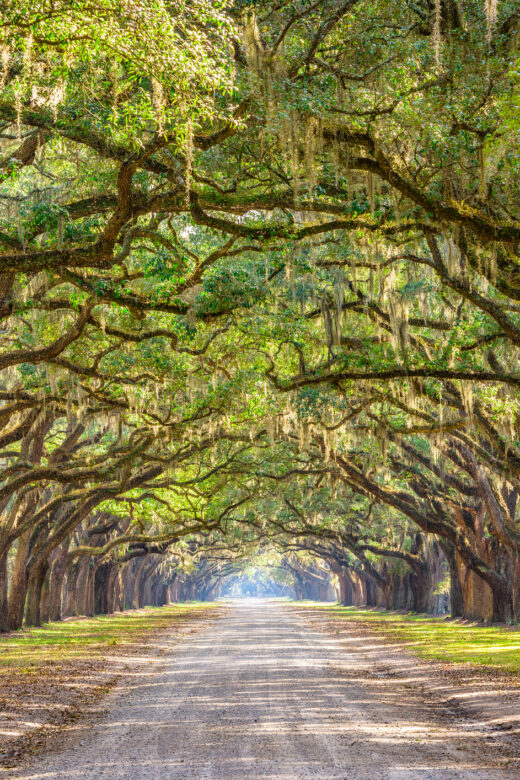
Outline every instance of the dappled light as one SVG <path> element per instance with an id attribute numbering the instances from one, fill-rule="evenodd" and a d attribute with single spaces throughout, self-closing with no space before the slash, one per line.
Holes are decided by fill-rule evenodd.
<path id="1" fill-rule="evenodd" d="M 484 723 L 444 717 L 443 694 L 424 699 L 417 694 L 425 676 L 410 663 L 401 665 L 399 688 L 391 676 L 376 677 L 386 658 L 380 649 L 365 647 L 361 653 L 343 646 L 336 636 L 308 629 L 281 602 L 252 599 L 236 600 L 232 613 L 208 631 L 200 632 L 173 648 L 167 662 L 163 657 L 136 664 L 118 691 L 111 695 L 110 708 L 100 724 L 74 727 L 74 743 L 61 752 L 59 764 L 50 756 L 17 777 L 21 780 L 112 777 L 127 778 L 233 778 L 351 778 L 369 780 L 426 777 L 437 780 L 476 780 L 506 777 L 491 756 L 482 756 L 480 740 L 487 738 Z"/>
<path id="2" fill-rule="evenodd" d="M 222 596 L 273 596 L 364 605 L 511 624 L 520 619 L 518 397 L 520 194 L 518 155 L 518 2 L 478 0 L 364 0 L 276 3 L 253 0 L 99 0 L 99 7 L 67 2 L 6 2 L 0 34 L 0 438 L 0 632 L 67 618 Z"/>
<path id="3" fill-rule="evenodd" d="M 196 777 L 488 778 L 507 770 L 518 729 L 510 710 L 520 659 L 520 0 L 3 0 L 0 15 L 0 766 L 11 767 L 66 732 L 79 749 L 64 744 L 67 770 L 49 762 L 46 777 L 130 775 Z M 362 664 L 381 644 L 429 669 L 441 680 L 453 678 L 461 725 L 445 700 L 437 705 L 411 669 L 369 671 Z M 80 751 L 77 740 L 94 740 L 80 721 L 115 687 L 119 691 L 95 736 L 101 750 Z M 479 709 L 486 733 L 461 710 Z M 487 703 L 483 697 L 485 675 L 496 682 Z M 340 649 L 348 632 L 351 643 L 342 666 Z"/>

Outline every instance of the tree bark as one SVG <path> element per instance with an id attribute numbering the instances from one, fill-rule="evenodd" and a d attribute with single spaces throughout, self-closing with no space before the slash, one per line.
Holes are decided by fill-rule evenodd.
<path id="1" fill-rule="evenodd" d="M 77 580 L 79 572 L 79 562 L 75 561 L 71 562 L 67 561 L 65 573 L 65 602 L 63 612 L 65 617 L 74 616 L 77 614 L 76 607 L 76 600 Z"/>
<path id="2" fill-rule="evenodd" d="M 431 582 L 427 565 L 423 565 L 420 569 L 413 571 L 410 578 L 410 585 L 412 593 L 412 608 L 414 612 L 424 613 L 428 612 L 430 590 L 431 586 Z"/>
<path id="3" fill-rule="evenodd" d="M 109 615 L 115 611 L 115 604 L 118 585 L 118 566 L 112 564 L 110 567 L 107 578 L 105 602 L 106 611 Z"/>
<path id="4" fill-rule="evenodd" d="M 48 567 L 42 585 L 40 601 L 40 622 L 45 623 L 49 622 L 50 618 L 50 567 Z"/>
<path id="5" fill-rule="evenodd" d="M 350 583 L 346 574 L 344 571 L 338 571 L 337 574 L 339 584 L 340 592 L 340 603 L 345 606 L 350 606 L 352 603 L 352 589 Z"/>
<path id="6" fill-rule="evenodd" d="M 55 558 L 52 568 L 50 582 L 49 613 L 49 617 L 51 621 L 60 621 L 62 616 L 63 586 L 67 566 L 68 549 L 70 544 L 70 539 L 67 539 L 60 547 Z"/>
<path id="7" fill-rule="evenodd" d="M 27 589 L 27 575 L 26 564 L 28 557 L 30 544 L 31 532 L 28 531 L 19 537 L 10 589 L 8 607 L 8 624 L 10 630 L 17 630 L 22 627 L 24 614 Z"/>
<path id="8" fill-rule="evenodd" d="M 0 554 L 0 633 L 7 632 L 9 629 L 8 616 L 8 578 L 7 561 L 8 551 L 6 550 Z"/>
<path id="9" fill-rule="evenodd" d="M 105 563 L 97 566 L 95 571 L 93 584 L 94 590 L 94 608 L 95 614 L 107 614 L 109 610 L 108 607 L 108 593 L 111 564 Z"/>
<path id="10" fill-rule="evenodd" d="M 439 540 L 440 545 L 446 557 L 449 566 L 450 582 L 450 613 L 452 617 L 463 617 L 465 612 L 464 607 L 464 601 L 462 585 L 460 578 L 459 568 L 457 564 L 457 559 L 454 545 L 447 540 Z"/>
<path id="11" fill-rule="evenodd" d="M 75 596 L 75 614 L 82 615 L 87 615 L 88 611 L 89 587 L 90 559 L 87 557 L 83 557 L 80 564 L 76 581 Z"/>
<path id="12" fill-rule="evenodd" d="M 25 620 L 26 626 L 35 626 L 37 627 L 41 625 L 41 615 L 40 608 L 42 591 L 48 567 L 47 561 L 43 561 L 33 568 L 29 575 L 27 590 L 27 598 Z"/>
<path id="13" fill-rule="evenodd" d="M 135 570 L 133 589 L 133 597 L 132 606 L 135 610 L 142 606 L 142 589 L 141 585 L 142 575 L 144 568 L 146 564 L 146 559 L 143 559 L 139 564 L 136 571 Z"/>
<path id="14" fill-rule="evenodd" d="M 493 612 L 492 621 L 501 623 L 512 624 L 514 617 L 513 597 L 511 589 L 506 582 L 503 587 L 499 586 L 492 587 L 493 607 Z"/>

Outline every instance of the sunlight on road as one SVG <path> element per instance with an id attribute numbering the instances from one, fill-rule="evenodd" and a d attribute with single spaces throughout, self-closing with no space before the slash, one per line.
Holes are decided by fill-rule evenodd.
<path id="1" fill-rule="evenodd" d="M 404 679 L 370 679 L 371 669 L 363 652 L 347 653 L 336 637 L 306 628 L 287 606 L 272 600 L 248 597 L 229 601 L 230 613 L 203 631 L 185 637 L 180 645 L 170 647 L 167 654 L 138 664 L 124 687 L 104 701 L 109 714 L 90 728 L 79 725 L 73 740 L 60 755 L 43 758 L 31 772 L 15 775 L 20 780 L 64 780 L 109 778 L 113 780 L 162 780 L 172 778 L 228 780 L 268 778 L 282 780 L 427 780 L 504 780 L 509 776 L 494 767 L 490 756 L 482 753 L 482 735 L 446 719 L 434 702 L 426 703 L 409 689 L 415 682 L 416 672 L 411 664 Z"/>

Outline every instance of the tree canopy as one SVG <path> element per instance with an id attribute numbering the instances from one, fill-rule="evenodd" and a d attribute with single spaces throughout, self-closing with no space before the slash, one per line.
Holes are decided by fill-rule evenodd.
<path id="1" fill-rule="evenodd" d="M 431 610 L 433 596 L 444 593 L 453 613 L 510 621 L 520 617 L 519 426 L 520 248 L 520 9 L 516 0 L 348 0 L 235 1 L 99 0 L 95 3 L 9 0 L 0 23 L 0 454 L 0 611 L 3 630 L 51 617 L 164 599 L 183 583 L 185 598 L 202 591 L 207 597 L 255 560 L 282 583 L 326 585 L 336 578 L 343 598 Z"/>

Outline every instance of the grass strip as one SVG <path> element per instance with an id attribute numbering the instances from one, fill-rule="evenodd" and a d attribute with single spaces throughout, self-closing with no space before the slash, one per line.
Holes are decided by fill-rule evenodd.
<path id="1" fill-rule="evenodd" d="M 117 645 L 131 645 L 141 642 L 159 630 L 170 627 L 176 623 L 200 616 L 218 605 L 205 603 L 191 602 L 161 607 L 146 607 L 142 609 L 90 618 L 47 623 L 40 628 L 24 629 L 0 637 L 0 674 L 12 672 L 34 674 L 43 666 L 87 655 L 92 658 L 102 655 L 107 649 Z"/>
<path id="2" fill-rule="evenodd" d="M 339 619 L 367 626 L 384 637 L 406 645 L 407 649 L 421 657 L 433 660 L 459 664 L 468 664 L 498 670 L 507 674 L 520 675 L 520 629 L 513 627 L 474 624 L 465 621 L 413 613 L 400 613 L 368 608 L 344 607 L 338 605 L 298 602 L 298 606 L 315 608 Z"/>

